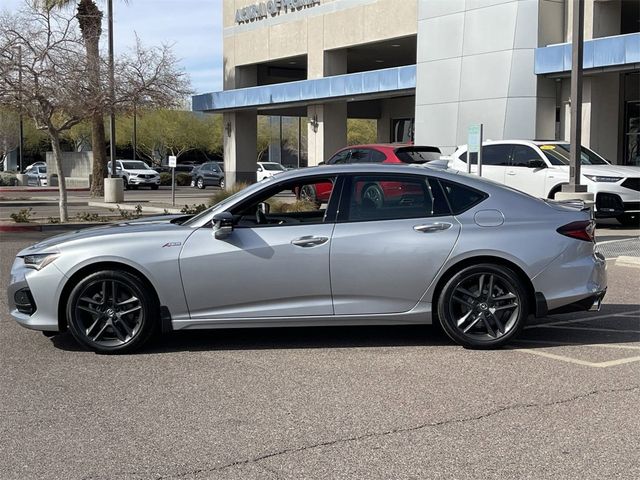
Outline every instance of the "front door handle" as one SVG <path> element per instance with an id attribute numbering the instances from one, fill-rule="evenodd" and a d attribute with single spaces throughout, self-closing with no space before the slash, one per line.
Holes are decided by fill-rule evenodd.
<path id="1" fill-rule="evenodd" d="M 328 241 L 328 237 L 304 236 L 299 238 L 298 238 L 291 241 L 291 244 L 296 246 L 303 247 L 312 247 L 324 244 Z"/>
<path id="2" fill-rule="evenodd" d="M 429 224 L 417 225 L 412 228 L 416 231 L 423 233 L 428 233 L 447 230 L 453 225 L 449 223 L 432 223 L 434 224 Z"/>
<path id="3" fill-rule="evenodd" d="M 516 172 L 512 170 L 508 170 L 510 171 L 506 171 L 506 175 L 510 175 L 511 176 L 516 175 Z"/>

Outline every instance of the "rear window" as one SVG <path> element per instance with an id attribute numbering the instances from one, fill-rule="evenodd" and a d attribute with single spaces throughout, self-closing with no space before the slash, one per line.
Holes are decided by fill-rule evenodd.
<path id="1" fill-rule="evenodd" d="M 467 186 L 441 179 L 440 182 L 451 208 L 452 213 L 456 215 L 460 214 L 471 208 L 487 198 L 487 194 L 484 193 Z"/>
<path id="2" fill-rule="evenodd" d="M 411 146 L 398 148 L 395 151 L 396 156 L 404 163 L 425 163 L 434 160 L 440 159 L 441 153 L 440 149 L 438 147 L 426 146 Z"/>

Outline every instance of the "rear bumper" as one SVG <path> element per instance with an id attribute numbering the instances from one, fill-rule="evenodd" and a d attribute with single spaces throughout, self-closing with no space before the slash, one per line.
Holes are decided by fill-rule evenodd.
<path id="1" fill-rule="evenodd" d="M 596 252 L 590 255 L 577 255 L 572 258 L 560 257 L 542 272 L 532 279 L 533 284 L 536 294 L 536 311 L 538 316 L 544 316 L 546 308 L 546 313 L 558 313 L 560 309 L 572 305 L 580 310 L 588 310 L 593 303 L 596 297 L 602 298 L 607 288 L 606 260 L 600 253 Z M 539 301 L 543 297 L 545 302 Z M 588 308 L 582 308 L 585 304 Z"/>
<path id="2" fill-rule="evenodd" d="M 606 289 L 602 291 L 561 307 L 548 311 L 548 314 L 552 315 L 575 312 L 586 311 L 599 311 L 600 309 L 601 303 L 606 293 Z"/>

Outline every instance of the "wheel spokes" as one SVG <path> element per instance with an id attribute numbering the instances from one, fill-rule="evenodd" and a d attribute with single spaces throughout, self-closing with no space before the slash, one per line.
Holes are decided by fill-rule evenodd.
<path id="1" fill-rule="evenodd" d="M 135 337 L 143 322 L 144 309 L 140 299 L 127 283 L 117 280 L 108 279 L 95 282 L 87 286 L 76 301 L 75 306 L 75 315 L 78 316 L 79 325 L 87 339 L 105 346 L 113 347 L 123 345 Z"/>
<path id="2" fill-rule="evenodd" d="M 497 339 L 507 334 L 514 327 L 520 305 L 520 299 L 513 287 L 505 277 L 491 272 L 476 274 L 465 278 L 456 286 L 450 298 L 449 308 L 458 330 L 463 334 L 482 339 Z"/>

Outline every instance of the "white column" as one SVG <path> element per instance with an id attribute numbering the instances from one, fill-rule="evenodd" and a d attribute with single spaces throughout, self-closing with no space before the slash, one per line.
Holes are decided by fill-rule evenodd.
<path id="1" fill-rule="evenodd" d="M 308 166 L 314 166 L 329 159 L 337 150 L 347 145 L 347 106 L 346 102 L 333 102 L 321 105 L 313 105 L 308 107 Z"/>
<path id="2" fill-rule="evenodd" d="M 237 182 L 252 183 L 256 181 L 257 145 L 257 110 L 244 110 L 239 112 L 225 113 L 223 117 L 224 158 L 225 172 L 225 185 L 230 188 Z"/>

